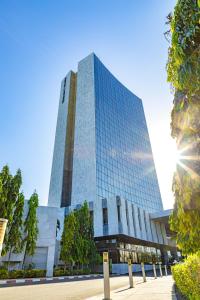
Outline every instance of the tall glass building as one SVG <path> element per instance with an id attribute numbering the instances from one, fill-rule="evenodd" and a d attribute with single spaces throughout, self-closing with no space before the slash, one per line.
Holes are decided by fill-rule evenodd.
<path id="1" fill-rule="evenodd" d="M 149 136 L 143 108 L 142 101 L 115 78 L 93 53 L 78 63 L 78 69 L 77 73 L 70 71 L 62 82 L 57 123 L 48 205 L 56 207 L 66 207 L 66 213 L 70 210 L 78 208 L 86 200 L 89 204 L 90 210 L 93 217 L 95 238 L 100 251 L 109 250 L 114 261 L 123 263 L 130 255 L 137 263 L 140 259 L 139 253 L 146 253 L 146 258 L 153 253 L 158 256 L 167 252 L 168 246 L 164 224 L 153 220 L 152 213 L 163 212 L 163 207 L 155 168 Z"/>

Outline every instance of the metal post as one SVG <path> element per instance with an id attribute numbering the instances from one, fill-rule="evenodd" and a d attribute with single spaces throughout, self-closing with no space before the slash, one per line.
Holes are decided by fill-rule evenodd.
<path id="1" fill-rule="evenodd" d="M 132 264 L 131 259 L 128 259 L 128 265 L 129 279 L 130 288 L 133 288 L 134 286 L 133 278 L 132 271 Z"/>
<path id="2" fill-rule="evenodd" d="M 146 276 L 145 272 L 144 263 L 141 263 L 142 274 L 143 276 L 143 281 L 146 282 Z"/>
<path id="3" fill-rule="evenodd" d="M 162 265 L 163 264 L 159 263 L 160 275 L 160 277 L 164 276 L 162 274 Z"/>
<path id="4" fill-rule="evenodd" d="M 0 258 L 1 256 L 2 249 L 3 245 L 3 242 L 5 234 L 7 224 L 8 220 L 6 219 L 0 218 Z"/>
<path id="5" fill-rule="evenodd" d="M 104 299 L 102 300 L 110 300 L 110 289 L 109 272 L 109 257 L 108 252 L 103 252 L 103 265 L 104 281 Z"/>
<path id="6" fill-rule="evenodd" d="M 154 263 L 153 266 L 154 278 L 157 279 L 156 267 Z"/>
<path id="7" fill-rule="evenodd" d="M 168 274 L 167 270 L 167 266 L 165 264 L 165 273 L 166 277 Z"/>

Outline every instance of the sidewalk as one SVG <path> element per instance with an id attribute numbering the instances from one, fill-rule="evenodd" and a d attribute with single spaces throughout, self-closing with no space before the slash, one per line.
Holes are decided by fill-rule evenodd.
<path id="1" fill-rule="evenodd" d="M 174 286 L 174 282 L 171 275 L 168 275 L 170 276 L 155 279 L 151 278 L 152 279 L 148 279 L 146 283 L 144 283 L 140 280 L 135 283 L 135 287 L 131 289 L 128 286 L 123 288 L 118 289 L 111 292 L 111 299 L 114 300 L 177 300 L 175 293 Z M 103 294 L 97 296 L 88 298 L 87 300 L 100 300 L 104 299 Z"/>

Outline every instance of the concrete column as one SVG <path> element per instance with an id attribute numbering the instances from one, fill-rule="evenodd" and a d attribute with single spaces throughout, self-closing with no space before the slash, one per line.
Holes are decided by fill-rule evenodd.
<path id="1" fill-rule="evenodd" d="M 130 235 L 134 237 L 135 235 L 133 222 L 132 209 L 132 203 L 129 201 L 127 201 L 128 212 L 129 220 L 130 231 Z"/>
<path id="2" fill-rule="evenodd" d="M 53 275 L 54 260 L 55 254 L 55 244 L 48 247 L 47 261 L 47 265 L 46 276 L 48 277 L 52 277 Z"/>
<path id="3" fill-rule="evenodd" d="M 163 238 L 165 246 L 166 245 L 168 245 L 167 237 L 166 236 L 166 232 L 165 225 L 162 223 L 160 223 L 160 226 Z"/>
<path id="4" fill-rule="evenodd" d="M 141 220 L 142 232 L 142 239 L 147 240 L 147 237 L 145 225 L 144 215 L 144 211 L 141 207 L 140 209 L 139 207 Z"/>
<path id="5" fill-rule="evenodd" d="M 150 218 L 150 214 L 146 212 L 145 213 L 147 225 L 147 234 L 148 232 L 147 240 L 152 241 L 153 241 L 153 238 L 151 230 L 151 226 L 150 222 L 151 222 Z"/>
<path id="6" fill-rule="evenodd" d="M 161 244 L 163 244 L 163 239 L 161 231 L 160 223 L 156 222 L 155 223 L 158 236 L 158 242 Z"/>
<path id="7" fill-rule="evenodd" d="M 96 200 L 95 202 L 94 200 L 94 213 L 93 211 L 94 217 L 94 235 L 95 237 L 102 236 L 103 236 L 103 223 L 102 206 L 102 202 L 97 199 Z"/>
<path id="8" fill-rule="evenodd" d="M 114 235 L 119 233 L 118 230 L 118 223 L 117 206 L 116 197 L 112 197 L 112 198 L 107 199 L 108 217 L 108 221 L 109 235 Z"/>
<path id="9" fill-rule="evenodd" d="M 153 238 L 153 242 L 158 243 L 159 243 L 159 241 L 157 235 L 156 229 L 156 225 L 154 221 L 151 221 L 151 225 Z"/>
<path id="10" fill-rule="evenodd" d="M 140 238 L 142 238 L 140 229 L 139 225 L 138 214 L 138 209 L 136 205 L 133 205 L 134 211 L 134 215 L 136 230 L 136 238 L 142 239 Z"/>
<path id="11" fill-rule="evenodd" d="M 123 225 L 123 234 L 128 235 L 128 229 L 126 215 L 126 208 L 125 201 L 122 197 L 121 199 L 121 221 Z"/>

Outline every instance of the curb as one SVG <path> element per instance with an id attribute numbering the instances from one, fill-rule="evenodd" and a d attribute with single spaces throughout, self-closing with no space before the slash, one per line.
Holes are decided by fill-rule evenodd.
<path id="1" fill-rule="evenodd" d="M 71 281 L 69 280 L 80 279 L 98 278 L 102 278 L 104 276 L 101 274 L 94 274 L 90 275 L 85 275 L 69 276 L 55 277 L 31 278 L 20 279 L 16 279 L 0 280 L 0 287 L 1 285 L 6 286 L 10 286 L 20 284 L 24 284 L 41 283 L 47 283 L 51 281 L 54 282 L 54 281 L 56 282 L 64 280 Z"/>

